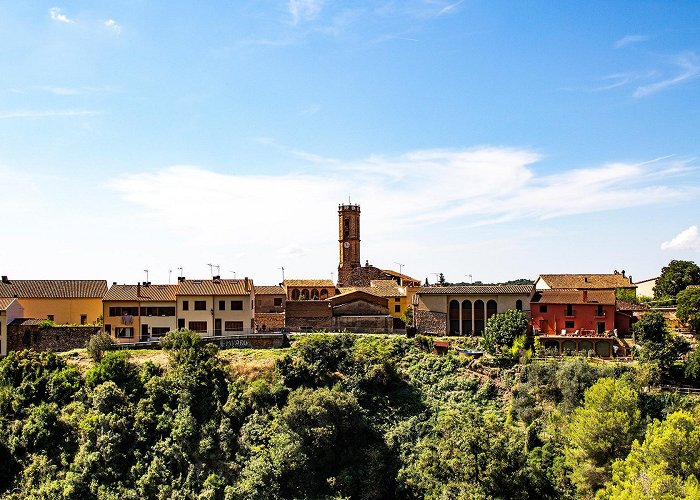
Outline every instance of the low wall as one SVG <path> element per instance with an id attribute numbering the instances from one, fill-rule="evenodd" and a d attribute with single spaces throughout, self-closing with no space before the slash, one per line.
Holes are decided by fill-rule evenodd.
<path id="1" fill-rule="evenodd" d="M 72 350 L 78 348 L 84 348 L 89 338 L 101 330 L 100 326 L 63 326 L 43 327 L 33 324 L 8 325 L 8 352 L 29 349 L 40 351 L 52 350 L 56 352 Z"/>
<path id="2" fill-rule="evenodd" d="M 255 312 L 255 324 L 256 322 L 258 332 L 273 331 L 280 331 L 285 325 L 285 313 L 261 313 Z"/>
<path id="3" fill-rule="evenodd" d="M 447 335 L 447 314 L 443 313 L 423 310 L 418 309 L 414 311 L 417 333 L 424 334 L 431 334 L 441 336 Z"/>

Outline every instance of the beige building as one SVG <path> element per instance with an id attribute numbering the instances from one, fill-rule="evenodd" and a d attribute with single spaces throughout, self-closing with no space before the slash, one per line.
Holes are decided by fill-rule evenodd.
<path id="1" fill-rule="evenodd" d="M 418 331 L 422 333 L 461 335 L 482 335 L 486 322 L 492 315 L 510 310 L 522 310 L 529 319 L 530 311 L 530 300 L 534 290 L 533 285 L 468 285 L 470 286 L 422 287 L 418 290 L 414 303 L 416 306 L 414 314 Z"/>
<path id="2" fill-rule="evenodd" d="M 11 298 L 0 298 L 0 356 L 4 356 L 7 355 L 8 343 L 8 326 L 14 319 L 23 317 L 23 310 L 21 305 L 17 299 Z"/>
<path id="3" fill-rule="evenodd" d="M 254 333 L 255 294 L 253 282 L 247 278 L 240 280 L 221 279 L 203 280 L 193 280 L 181 279 L 178 285 L 178 290 L 176 296 L 177 328 L 187 328 L 198 333 L 203 336 L 221 336 Z"/>
<path id="4" fill-rule="evenodd" d="M 103 299 L 103 329 L 117 342 L 131 342 L 146 341 L 159 338 L 168 332 L 177 329 L 176 310 L 176 301 L 177 285 L 154 285 L 149 283 L 137 284 L 121 284 L 113 283 Z"/>
<path id="5" fill-rule="evenodd" d="M 102 313 L 102 299 L 107 290 L 107 282 L 103 280 L 10 280 L 7 276 L 3 276 L 0 282 L 0 298 L 17 298 L 23 307 L 25 318 L 48 319 L 57 324 L 86 324 L 97 323 Z"/>
<path id="6" fill-rule="evenodd" d="M 637 297 L 654 297 L 654 286 L 655 288 L 657 278 L 652 278 L 635 283 L 636 287 L 636 293 Z"/>

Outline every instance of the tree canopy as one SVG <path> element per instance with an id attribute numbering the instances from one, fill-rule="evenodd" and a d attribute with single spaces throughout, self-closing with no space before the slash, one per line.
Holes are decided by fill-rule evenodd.
<path id="1" fill-rule="evenodd" d="M 662 299 L 666 297 L 676 297 L 679 292 L 686 289 L 689 285 L 700 284 L 700 267 L 691 261 L 676 260 L 672 260 L 668 265 L 663 267 L 660 275 L 657 279 L 654 288 L 654 297 L 658 299 Z"/>
<path id="2" fill-rule="evenodd" d="M 678 319 L 689 326 L 694 332 L 700 332 L 700 288 L 687 288 L 679 293 L 677 296 L 677 312 L 676 312 Z"/>

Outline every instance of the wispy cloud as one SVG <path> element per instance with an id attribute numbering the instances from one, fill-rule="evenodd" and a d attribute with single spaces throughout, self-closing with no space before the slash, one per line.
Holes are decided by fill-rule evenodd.
<path id="1" fill-rule="evenodd" d="M 116 33 L 119 34 L 121 33 L 121 27 L 116 21 L 112 19 L 105 20 L 102 24 L 106 27 Z"/>
<path id="2" fill-rule="evenodd" d="M 62 13 L 60 8 L 56 7 L 51 7 L 48 12 L 51 18 L 56 21 L 69 24 L 75 22 L 69 18 L 64 14 Z"/>
<path id="3" fill-rule="evenodd" d="M 673 58 L 674 65 L 680 68 L 681 72 L 672 77 L 655 82 L 650 84 L 639 86 L 636 90 L 633 95 L 638 98 L 662 91 L 670 87 L 678 85 L 688 80 L 695 78 L 700 75 L 700 68 L 697 57 L 695 53 L 686 53 Z"/>
<path id="4" fill-rule="evenodd" d="M 614 48 L 621 48 L 629 45 L 646 41 L 650 38 L 646 35 L 642 35 L 636 34 L 638 35 L 627 35 L 618 40 L 614 44 Z"/>
<path id="5" fill-rule="evenodd" d="M 324 0 L 288 0 L 288 9 L 292 19 L 292 24 L 296 25 L 304 21 L 310 21 L 316 19 L 319 15 L 323 7 Z"/>
<path id="6" fill-rule="evenodd" d="M 89 110 L 53 110 L 31 111 L 24 110 L 22 111 L 18 111 L 0 112 L 0 119 L 40 118 L 69 117 L 93 115 L 99 114 L 98 112 Z"/>
<path id="7" fill-rule="evenodd" d="M 324 164 L 324 158 L 314 158 L 316 164 L 323 167 L 309 174 L 259 175 L 228 175 L 193 166 L 173 166 L 153 172 L 124 175 L 109 182 L 109 186 L 127 200 L 146 212 L 146 216 L 163 222 L 174 231 L 186 231 L 194 238 L 218 243 L 238 241 L 241 234 L 259 234 L 260 221 L 274 221 L 276 241 L 308 248 L 319 238 L 316 228 L 327 223 L 328 213 L 316 211 L 313 207 L 332 206 L 350 194 L 369 211 L 383 214 L 381 219 L 368 222 L 365 226 L 369 233 L 379 235 L 392 228 L 399 232 L 446 223 L 451 227 L 497 224 L 515 220 L 547 219 L 670 202 L 697 194 L 697 187 L 664 185 L 654 173 L 664 167 L 663 160 L 653 164 L 614 163 L 545 175 L 539 174 L 534 166 L 542 157 L 537 153 L 520 149 L 485 147 L 465 150 L 426 150 L 410 152 L 397 157 L 374 156 L 357 162 L 330 161 Z M 211 213 L 246 213 L 251 206 L 256 206 L 256 217 L 210 218 Z M 172 199 L 190 199 L 195 192 L 197 203 L 173 204 Z M 286 200 L 287 203 L 260 204 L 261 195 L 270 200 Z M 303 228 L 298 222 L 298 214 L 305 214 Z"/>
<path id="8" fill-rule="evenodd" d="M 443 7 L 438 11 L 437 16 L 439 16 L 455 12 L 460 5 L 465 1 L 463 0 L 459 0 L 459 1 L 447 5 Z"/>
<path id="9" fill-rule="evenodd" d="M 672 239 L 661 244 L 661 249 L 666 250 L 687 250 L 700 251 L 700 236 L 698 233 L 698 227 L 694 225 L 680 233 Z"/>

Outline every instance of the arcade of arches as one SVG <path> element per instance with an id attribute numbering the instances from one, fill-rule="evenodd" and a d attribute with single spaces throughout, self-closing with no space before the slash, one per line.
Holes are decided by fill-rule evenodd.
<path id="1" fill-rule="evenodd" d="M 325 288 L 318 289 L 316 288 L 310 288 L 298 289 L 296 288 L 292 290 L 291 295 L 291 300 L 326 300 L 329 296 L 329 291 Z"/>
<path id="2" fill-rule="evenodd" d="M 497 302 L 492 299 L 485 301 L 480 299 L 473 301 L 466 299 L 461 301 L 454 299 L 449 302 L 449 335 L 482 335 L 484 331 L 487 319 L 498 313 Z M 522 301 L 518 300 L 518 309 L 522 311 Z"/>

